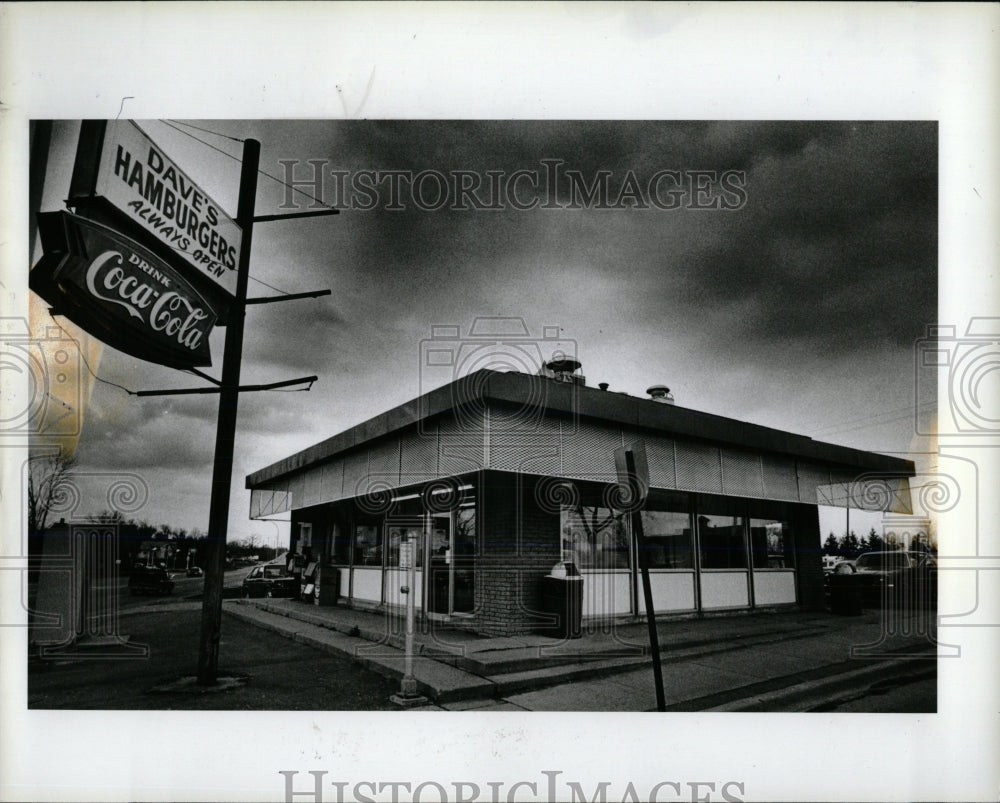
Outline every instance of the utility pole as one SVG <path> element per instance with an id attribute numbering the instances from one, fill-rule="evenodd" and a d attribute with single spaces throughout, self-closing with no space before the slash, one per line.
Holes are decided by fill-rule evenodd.
<path id="1" fill-rule="evenodd" d="M 197 675 L 198 685 L 215 685 L 217 677 L 221 623 L 225 549 L 227 535 L 234 449 L 248 280 L 260 151 L 260 142 L 248 138 L 244 143 L 236 222 L 242 228 L 242 240 L 238 263 L 236 295 L 229 314 L 224 347 L 207 542 L 208 556 L 206 565 Z"/>
<path id="2" fill-rule="evenodd" d="M 256 139 L 245 139 L 243 148 L 236 223 L 242 234 L 236 269 L 236 289 L 226 317 L 219 324 L 227 327 L 220 380 L 191 367 L 184 369 L 211 383 L 214 387 L 138 391 L 130 394 L 141 397 L 151 396 L 219 393 L 219 403 L 207 539 L 204 548 L 206 558 L 203 602 L 196 681 L 201 685 L 215 685 L 217 677 L 221 624 L 224 568 L 232 478 L 235 435 L 239 393 L 270 390 L 307 383 L 310 389 L 317 376 L 244 386 L 240 385 L 242 351 L 246 310 L 251 305 L 319 297 L 332 294 L 330 290 L 290 293 L 248 299 L 247 294 L 254 223 L 334 215 L 340 210 L 330 207 L 314 211 L 254 216 L 261 146 Z M 70 185 L 69 206 L 81 205 L 94 214 L 102 209 L 91 202 L 97 197 L 101 174 L 100 158 L 105 149 L 106 121 L 84 121 Z M 43 123 L 33 126 L 30 204 L 33 210 L 31 237 L 35 236 L 35 214 L 41 194 L 50 125 Z M 119 212 L 98 215 L 97 222 L 103 221 L 125 246 L 131 241 L 130 233 L 138 230 L 134 221 L 126 223 L 118 214 L 125 211 L 119 206 Z M 140 235 L 158 253 L 163 253 L 164 242 L 151 243 L 149 231 Z M 165 365 L 170 365 L 137 348 L 134 355 Z M 146 556 L 147 563 L 152 564 L 154 557 L 151 550 Z M 165 269 L 176 259 L 172 255 L 164 263 Z M 137 126 L 138 135 L 146 136 Z M 112 206 L 119 204 L 109 197 Z"/>
<path id="3" fill-rule="evenodd" d="M 227 323 L 221 377 L 219 381 L 196 370 L 191 371 L 217 387 L 142 391 L 135 392 L 135 396 L 150 396 L 216 393 L 220 396 L 206 549 L 207 553 L 197 675 L 198 685 L 215 685 L 217 678 L 222 608 L 224 570 L 239 393 L 276 389 L 306 382 L 311 386 L 318 378 L 313 376 L 264 384 L 240 386 L 240 378 L 245 316 L 248 305 L 271 303 L 330 295 L 330 290 L 324 290 L 247 299 L 253 228 L 255 223 L 340 214 L 337 208 L 329 208 L 319 211 L 276 214 L 255 217 L 255 205 L 260 154 L 260 142 L 248 138 L 244 143 L 236 222 L 243 232 L 237 268 L 237 286 Z"/>

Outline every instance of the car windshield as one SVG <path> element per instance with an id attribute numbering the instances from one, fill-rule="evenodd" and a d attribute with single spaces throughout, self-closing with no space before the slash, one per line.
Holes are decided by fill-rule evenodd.
<path id="1" fill-rule="evenodd" d="M 905 555 L 900 553 L 884 553 L 872 553 L 861 555 L 856 562 L 857 569 L 880 570 L 890 570 L 908 568 L 909 563 Z"/>
<path id="2" fill-rule="evenodd" d="M 264 576 L 268 578 L 276 578 L 284 576 L 284 567 L 280 566 L 269 566 L 264 568 Z"/>

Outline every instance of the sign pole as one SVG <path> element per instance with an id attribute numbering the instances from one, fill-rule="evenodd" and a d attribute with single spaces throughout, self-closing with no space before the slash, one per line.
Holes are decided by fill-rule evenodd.
<path id="1" fill-rule="evenodd" d="M 400 589 L 406 596 L 404 659 L 404 671 L 399 692 L 390 696 L 391 702 L 403 708 L 411 708 L 427 703 L 428 699 L 419 693 L 417 682 L 413 672 L 414 660 L 414 646 L 416 579 L 416 568 L 417 550 L 422 547 L 420 540 L 412 537 L 412 530 L 408 530 L 405 542 L 400 545 L 400 563 L 405 556 L 408 564 L 404 567 L 407 571 L 407 584 Z M 424 516 L 424 531 L 427 532 L 429 517 Z"/>
<path id="2" fill-rule="evenodd" d="M 648 554 L 644 544 L 644 535 L 641 517 L 641 505 L 638 500 L 644 499 L 636 469 L 635 455 L 632 450 L 626 450 L 624 454 L 626 472 L 632 494 L 633 503 L 631 513 L 632 528 L 636 538 L 638 561 L 641 574 L 650 646 L 652 655 L 655 691 L 658 711 L 665 711 L 665 704 L 660 651 L 652 598 L 648 561 Z"/>
<path id="3" fill-rule="evenodd" d="M 236 293 L 226 328 L 208 530 L 208 557 L 206 563 L 197 677 L 199 685 L 215 685 L 217 678 L 222 609 L 223 580 L 229 511 L 246 302 L 260 151 L 260 142 L 248 138 L 244 143 L 236 222 L 242 230 L 241 246 L 238 260 Z"/>

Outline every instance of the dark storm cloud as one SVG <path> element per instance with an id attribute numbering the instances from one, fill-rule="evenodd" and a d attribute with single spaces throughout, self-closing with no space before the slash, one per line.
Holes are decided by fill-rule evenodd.
<path id="1" fill-rule="evenodd" d="M 202 471 L 212 463 L 215 437 L 215 415 L 218 403 L 215 396 L 153 397 L 124 401 L 120 399 L 120 391 L 109 390 L 94 394 L 94 403 L 87 410 L 84 417 L 84 433 L 77 451 L 77 460 L 81 465 L 124 470 L 171 469 Z"/>
<path id="2" fill-rule="evenodd" d="M 934 317 L 936 304 L 936 138 L 934 124 L 838 125 L 837 134 L 771 143 L 775 156 L 760 161 L 748 174 L 748 204 L 741 212 L 717 218 L 722 230 L 684 265 L 683 301 L 706 308 L 741 303 L 744 330 L 761 340 L 805 338 L 824 342 L 829 352 L 845 354 L 877 339 L 908 345 Z"/>
<path id="3" fill-rule="evenodd" d="M 745 170 L 768 158 L 792 156 L 814 143 L 823 143 L 842 138 L 853 124 L 821 122 L 731 123 L 692 121 L 537 121 L 350 121 L 337 124 L 338 144 L 343 146 L 336 159 L 338 166 L 389 169 L 458 169 L 463 167 L 507 169 L 530 168 L 543 159 L 563 159 L 569 166 L 587 171 L 636 169 L 650 166 Z"/>
<path id="4" fill-rule="evenodd" d="M 309 371 L 318 358 L 335 346 L 342 336 L 345 320 L 337 308 L 338 302 L 327 297 L 258 305 L 251 308 L 251 324 L 244 329 L 244 360 L 248 366 L 256 366 L 267 370 L 254 373 L 253 382 L 277 381 L 285 377 L 266 378 L 275 367 L 284 372 Z M 274 296 L 273 292 L 265 291 L 257 295 Z"/>
<path id="5" fill-rule="evenodd" d="M 485 179 L 488 171 L 546 170 L 541 160 L 553 159 L 589 180 L 606 170 L 614 193 L 630 170 L 642 183 L 659 170 L 744 171 L 747 203 L 732 211 L 598 209 L 466 210 L 385 209 L 349 209 L 331 217 L 263 224 L 255 228 L 251 296 L 293 292 L 331 288 L 331 297 L 250 307 L 247 314 L 242 375 L 244 385 L 316 374 L 320 379 L 311 392 L 246 393 L 240 398 L 232 521 L 245 521 L 248 500 L 240 489 L 244 475 L 448 381 L 424 374 L 420 346 L 435 324 L 467 327 L 479 316 L 522 317 L 533 335 L 554 324 L 578 349 L 589 378 L 638 395 L 653 381 L 669 380 L 686 406 L 796 430 L 796 409 L 811 420 L 843 420 L 872 407 L 871 388 L 910 389 L 911 344 L 936 313 L 937 132 L 934 123 L 618 121 L 269 121 L 227 125 L 226 133 L 262 140 L 262 170 L 281 178 L 280 158 L 297 160 L 296 180 L 309 177 L 308 160 L 321 160 L 324 185 L 315 190 L 332 203 L 331 170 L 470 170 Z M 214 396 L 138 400 L 99 385 L 78 454 L 88 462 L 162 475 L 170 486 L 157 499 L 184 500 L 179 477 L 210 479 L 218 399 Z M 107 352 L 100 373 L 130 387 L 182 387 L 205 383 Z M 288 189 L 263 177 L 257 199 L 260 214 L 281 211 Z M 177 508 L 178 523 L 205 527 L 207 491 Z M 223 332 L 213 334 L 214 376 L 220 369 Z M 877 449 L 861 431 L 850 445 Z M 565 181 L 556 188 L 559 203 L 567 201 Z M 309 199 L 298 197 L 299 210 L 309 210 Z"/>
<path id="6" fill-rule="evenodd" d="M 612 186 L 631 170 L 642 180 L 663 169 L 742 170 L 746 173 L 747 205 L 733 212 L 633 210 L 425 211 L 410 203 L 402 210 L 348 211 L 313 230 L 314 243 L 299 243 L 298 253 L 329 253 L 329 262 L 309 276 L 335 285 L 334 313 L 310 306 L 308 313 L 261 313 L 262 330 L 283 335 L 250 342 L 252 360 L 304 370 L 317 363 L 341 371 L 361 371 L 374 341 L 405 348 L 414 346 L 410 320 L 498 312 L 520 298 L 522 311 L 548 308 L 577 321 L 590 307 L 610 303 L 690 331 L 709 317 L 726 323 L 723 333 L 740 332 L 746 350 L 802 339 L 832 355 L 862 348 L 873 339 L 908 344 L 934 315 L 936 243 L 936 127 L 934 123 L 804 122 L 511 121 L 353 121 L 307 125 L 311 151 L 302 158 L 328 158 L 327 169 L 504 171 L 527 169 L 544 174 L 543 159 L 556 159 L 589 179 L 602 170 L 613 172 Z M 574 295 L 547 286 L 562 281 L 574 288 Z M 566 201 L 564 181 L 557 197 Z"/>

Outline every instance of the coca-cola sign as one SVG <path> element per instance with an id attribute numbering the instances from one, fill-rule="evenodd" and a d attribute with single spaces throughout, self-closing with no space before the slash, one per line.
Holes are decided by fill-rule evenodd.
<path id="1" fill-rule="evenodd" d="M 29 275 L 29 286 L 53 306 L 55 313 L 64 315 L 109 345 L 139 358 L 178 368 L 211 365 L 209 337 L 218 314 L 195 288 L 172 267 L 138 244 L 101 225 L 65 212 L 41 214 L 38 219 L 44 257 Z"/>

